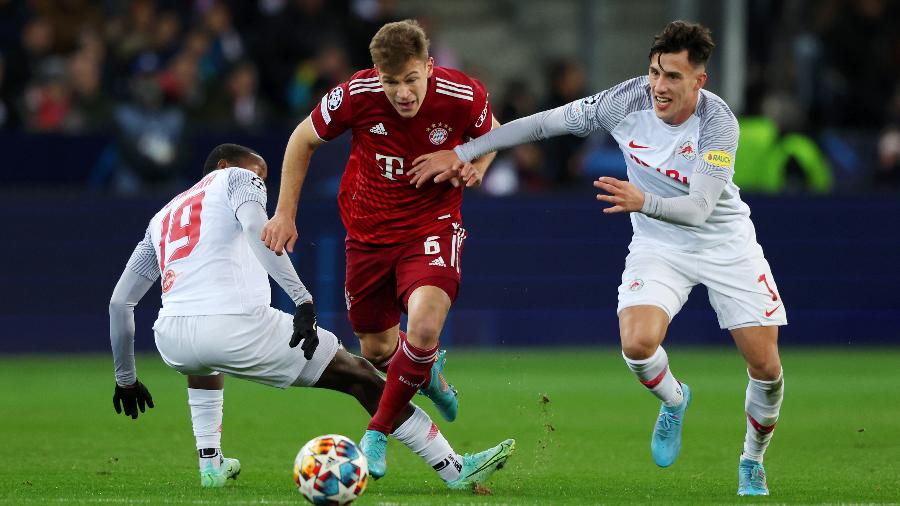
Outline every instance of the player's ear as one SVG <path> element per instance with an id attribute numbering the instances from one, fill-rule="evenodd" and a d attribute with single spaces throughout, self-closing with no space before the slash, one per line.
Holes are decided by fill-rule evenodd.
<path id="1" fill-rule="evenodd" d="M 217 169 L 223 169 L 231 165 L 226 159 L 220 159 L 216 165 Z"/>
<path id="2" fill-rule="evenodd" d="M 426 73 L 428 78 L 432 77 L 433 73 L 434 64 L 434 60 L 433 57 L 428 57 L 425 64 L 426 68 Z"/>
<path id="3" fill-rule="evenodd" d="M 701 71 L 697 78 L 695 85 L 695 91 L 696 91 L 704 87 L 708 77 L 707 73 L 705 71 Z"/>

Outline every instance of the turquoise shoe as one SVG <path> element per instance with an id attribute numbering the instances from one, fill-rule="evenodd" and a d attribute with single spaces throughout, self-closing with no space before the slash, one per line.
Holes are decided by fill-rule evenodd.
<path id="1" fill-rule="evenodd" d="M 446 350 L 440 350 L 431 370 L 431 379 L 427 387 L 420 389 L 419 393 L 429 398 L 434 404 L 442 418 L 450 423 L 455 420 L 457 416 L 458 406 L 457 392 L 452 385 L 448 384 L 445 379 L 443 374 L 446 358 Z"/>
<path id="2" fill-rule="evenodd" d="M 228 458 L 223 458 L 218 470 L 213 467 L 212 463 L 209 463 L 205 469 L 200 470 L 200 479 L 201 487 L 206 488 L 219 488 L 224 487 L 227 479 L 236 479 L 240 473 L 241 469 L 240 463 L 238 459 Z"/>
<path id="3" fill-rule="evenodd" d="M 366 430 L 363 437 L 360 442 L 359 448 L 367 458 L 369 474 L 376 480 L 382 477 L 386 474 L 386 456 L 387 436 L 380 432 L 373 430 Z"/>
<path id="4" fill-rule="evenodd" d="M 449 489 L 470 489 L 477 483 L 484 483 L 496 471 L 503 468 L 507 460 L 515 449 L 515 440 L 509 438 L 494 447 L 473 455 L 465 454 L 463 458 L 463 466 L 459 477 L 455 480 L 445 483 Z"/>
<path id="5" fill-rule="evenodd" d="M 763 464 L 749 459 L 741 458 L 739 464 L 739 481 L 738 496 L 768 496 L 769 492 L 766 480 L 766 475 Z"/>
<path id="6" fill-rule="evenodd" d="M 651 439 L 651 450 L 654 461 L 659 467 L 666 467 L 672 465 L 678 456 L 681 448 L 681 438 L 682 426 L 685 412 L 691 401 L 691 392 L 687 384 L 681 384 L 684 397 L 683 402 L 677 406 L 667 407 L 664 403 L 661 407 Z"/>

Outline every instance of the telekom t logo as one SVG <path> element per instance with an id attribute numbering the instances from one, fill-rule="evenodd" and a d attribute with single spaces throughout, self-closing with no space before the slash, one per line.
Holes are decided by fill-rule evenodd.
<path id="1" fill-rule="evenodd" d="M 382 155 L 376 153 L 376 162 L 383 171 L 381 175 L 390 180 L 397 180 L 393 175 L 400 175 L 404 174 L 403 165 L 404 161 L 402 157 L 397 157 Z"/>

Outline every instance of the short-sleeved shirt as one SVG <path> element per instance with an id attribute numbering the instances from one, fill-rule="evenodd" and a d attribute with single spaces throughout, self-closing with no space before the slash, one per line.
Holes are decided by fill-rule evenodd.
<path id="1" fill-rule="evenodd" d="M 267 197 L 264 182 L 252 172 L 241 168 L 232 167 L 213 171 L 190 188 L 175 197 L 151 219 L 144 238 L 137 246 L 127 264 L 132 271 L 152 281 L 162 276 L 162 307 L 159 316 L 178 316 L 232 314 L 250 314 L 256 307 L 270 305 L 271 292 L 267 273 L 250 249 L 236 215 L 238 209 L 244 204 L 265 206 Z"/>
<path id="2" fill-rule="evenodd" d="M 679 125 L 669 125 L 656 117 L 648 76 L 640 76 L 624 82 L 597 94 L 564 105 L 566 129 L 573 134 L 585 136 L 594 131 L 604 130 L 610 133 L 623 153 L 629 180 L 642 190 L 663 197 L 676 197 L 688 194 L 692 174 L 701 173 L 722 179 L 726 185 L 709 218 L 699 226 L 680 225 L 652 218 L 640 213 L 630 213 L 635 239 L 647 240 L 684 250 L 700 250 L 724 243 L 735 237 L 746 237 L 752 229 L 749 207 L 741 200 L 738 188 L 732 181 L 739 131 L 738 123 L 730 109 L 721 98 L 701 88 L 694 115 Z"/>
<path id="3" fill-rule="evenodd" d="M 381 86 L 377 72 L 373 69 L 358 72 L 348 81 L 332 89 L 312 112 L 311 119 L 316 135 L 327 142 L 348 130 L 352 130 L 352 148 L 341 182 L 338 199 L 342 219 L 350 239 L 372 244 L 398 244 L 446 229 L 448 222 L 461 223 L 460 209 L 463 190 L 447 183 L 437 184 L 429 183 L 418 189 L 409 183 L 408 172 L 417 156 L 439 150 L 448 149 L 490 131 L 492 126 L 492 114 L 486 90 L 480 82 L 456 70 L 434 66 L 433 76 L 428 79 L 426 94 L 415 117 L 402 118 L 390 103 Z"/>

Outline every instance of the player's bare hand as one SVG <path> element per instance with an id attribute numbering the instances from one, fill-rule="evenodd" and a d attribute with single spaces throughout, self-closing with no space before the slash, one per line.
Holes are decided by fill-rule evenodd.
<path id="1" fill-rule="evenodd" d="M 113 405 L 117 414 L 124 412 L 125 415 L 134 419 L 138 419 L 138 409 L 141 413 L 145 412 L 145 407 L 153 408 L 154 404 L 151 396 L 147 388 L 140 381 L 136 381 L 133 385 L 123 386 L 116 385 L 113 400 Z"/>
<path id="2" fill-rule="evenodd" d="M 291 217 L 280 215 L 277 212 L 271 219 L 267 221 L 262 230 L 260 239 L 264 242 L 267 248 L 273 251 L 280 256 L 286 248 L 287 252 L 292 252 L 298 236 L 295 220 Z"/>
<path id="3" fill-rule="evenodd" d="M 450 150 L 442 150 L 417 157 L 413 162 L 413 166 L 408 172 L 411 176 L 410 183 L 415 185 L 417 188 L 421 188 L 426 182 L 431 181 L 438 183 L 449 181 L 453 186 L 457 187 L 461 185 L 460 175 L 462 170 L 466 164 L 460 160 L 454 151 Z"/>
<path id="4" fill-rule="evenodd" d="M 625 181 L 610 177 L 599 177 L 593 184 L 593 186 L 607 193 L 597 194 L 596 198 L 601 201 L 609 203 L 613 205 L 602 210 L 605 213 L 624 213 L 640 211 L 644 203 L 644 193 L 629 181 Z"/>
<path id="5" fill-rule="evenodd" d="M 484 173 L 471 163 L 465 163 L 460 172 L 460 180 L 464 183 L 466 187 L 479 187 L 482 183 Z"/>

